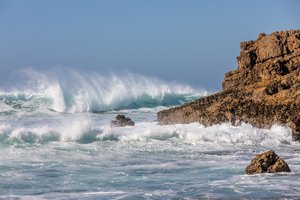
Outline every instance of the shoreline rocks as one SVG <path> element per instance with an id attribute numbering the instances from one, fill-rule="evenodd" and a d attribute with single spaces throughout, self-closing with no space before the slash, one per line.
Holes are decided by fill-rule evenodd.
<path id="1" fill-rule="evenodd" d="M 270 150 L 256 155 L 249 165 L 249 166 L 246 167 L 245 172 L 248 174 L 267 173 L 286 172 L 291 172 L 291 171 L 287 163 L 274 152 L 275 151 Z"/>
<path id="2" fill-rule="evenodd" d="M 135 126 L 135 124 L 129 117 L 125 117 L 125 115 L 117 115 L 116 118 L 116 120 L 112 120 L 111 122 L 111 126 L 120 127 L 131 126 Z"/>
<path id="3" fill-rule="evenodd" d="M 157 118 L 160 125 L 198 122 L 206 126 L 228 122 L 238 126 L 242 122 L 247 123 L 259 128 L 269 128 L 274 124 L 276 124 L 290 127 L 293 132 L 293 138 L 300 141 L 300 30 L 290 30 L 285 31 L 275 32 L 268 35 L 263 33 L 258 36 L 257 40 L 244 42 L 240 43 L 240 55 L 237 57 L 238 69 L 226 73 L 222 84 L 223 90 L 215 94 L 201 98 L 193 102 L 185 104 L 181 106 L 158 112 Z"/>

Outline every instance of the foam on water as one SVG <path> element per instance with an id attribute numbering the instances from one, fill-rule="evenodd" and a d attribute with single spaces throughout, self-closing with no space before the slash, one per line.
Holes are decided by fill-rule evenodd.
<path id="1" fill-rule="evenodd" d="M 5 144 L 11 144 L 11 145 L 23 143 L 26 144 L 41 144 L 56 141 L 60 141 L 64 142 L 71 141 L 77 141 L 83 138 L 83 139 L 90 135 L 94 134 L 96 130 L 93 130 L 90 125 L 90 120 L 80 117 L 76 117 L 71 120 L 69 119 L 60 119 L 60 123 L 56 123 L 51 125 L 52 126 L 42 124 L 34 126 L 24 126 L 18 127 L 15 125 L 3 124 L 5 125 L 0 125 L 0 136 L 1 140 L 0 143 Z"/>
<path id="2" fill-rule="evenodd" d="M 104 130 L 103 133 L 97 137 L 101 139 L 110 138 L 116 138 L 121 141 L 139 141 L 162 140 L 167 140 L 175 138 L 179 141 L 193 145 L 199 145 L 205 143 L 224 144 L 247 145 L 257 145 L 276 146 L 284 144 L 292 144 L 293 142 L 290 129 L 275 125 L 270 129 L 259 129 L 247 124 L 243 124 L 239 126 L 233 126 L 230 124 L 215 125 L 210 127 L 205 127 L 197 123 L 185 125 L 170 125 L 160 126 L 153 123 L 139 123 L 136 127 L 114 128 L 109 128 Z"/>
<path id="3" fill-rule="evenodd" d="M 93 114 L 89 113 L 67 114 L 60 113 L 54 116 L 48 116 L 37 117 L 33 115 L 26 117 L 1 119 L 0 128 L 0 178 L 0 198 L 75 199 L 170 199 L 177 198 L 187 199 L 216 198 L 223 199 L 229 198 L 238 199 L 241 195 L 247 198 L 259 198 L 294 197 L 300 194 L 298 177 L 300 173 L 299 145 L 292 140 L 290 129 L 274 125 L 271 129 L 258 129 L 246 124 L 235 126 L 224 124 L 206 127 L 196 123 L 160 126 L 155 122 L 151 122 L 156 112 L 146 110 L 146 112 L 139 110 L 126 113 L 137 122 L 135 127 L 110 127 L 109 123 L 116 113 Z M 255 154 L 268 149 L 273 149 L 288 162 L 293 173 L 286 175 L 282 174 L 275 176 L 249 176 L 244 174 L 244 169 Z M 289 187 L 282 187 L 282 181 Z"/>
<path id="4" fill-rule="evenodd" d="M 0 132 L 1 142 L 5 144 L 21 143 L 47 143 L 52 141 L 77 142 L 89 143 L 99 141 L 115 141 L 132 143 L 141 142 L 142 144 L 155 141 L 171 141 L 187 145 L 216 144 L 220 145 L 224 144 L 231 145 L 256 145 L 275 146 L 293 144 L 292 134 L 290 129 L 275 125 L 270 129 L 260 129 L 252 127 L 251 125 L 243 124 L 239 126 L 233 126 L 230 124 L 215 125 L 210 127 L 205 127 L 197 123 L 182 125 L 169 125 L 161 126 L 156 124 L 156 122 L 144 122 L 138 123 L 133 127 L 112 127 L 108 124 L 99 126 L 93 124 L 89 117 L 77 117 L 62 119 L 51 125 L 40 125 L 25 127 L 20 127 L 8 125 L 0 125 Z"/>

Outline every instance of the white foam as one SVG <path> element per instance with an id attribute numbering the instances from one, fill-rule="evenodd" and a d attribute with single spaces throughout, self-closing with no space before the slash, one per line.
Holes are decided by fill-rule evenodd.
<path id="1" fill-rule="evenodd" d="M 58 130 L 61 134 L 61 140 L 63 141 L 67 141 L 71 140 L 72 141 L 80 139 L 84 134 L 88 134 L 91 132 L 92 132 L 91 122 L 89 118 L 81 117 L 76 117 L 76 118 L 71 120 L 69 119 L 64 120 L 64 122 L 63 123 L 58 125 Z"/>
<path id="2" fill-rule="evenodd" d="M 233 126 L 230 124 L 222 124 L 209 127 L 205 127 L 197 123 L 182 125 L 183 124 L 159 126 L 154 122 L 146 122 L 138 123 L 133 127 L 110 127 L 110 124 L 102 125 L 93 120 L 87 115 L 72 116 L 68 117 L 61 117 L 56 122 L 49 124 L 38 124 L 28 127 L 19 127 L 11 125 L 0 125 L 0 134 L 5 134 L 12 139 L 17 139 L 21 141 L 40 142 L 48 138 L 58 141 L 75 141 L 80 140 L 85 137 L 89 137 L 90 142 L 110 140 L 119 141 L 125 143 L 147 144 L 147 143 L 160 146 L 163 142 L 173 144 L 196 146 L 204 144 L 224 145 L 262 145 L 267 146 L 296 145 L 292 138 L 292 133 L 290 129 L 275 125 L 270 129 L 259 129 L 247 124 L 243 124 L 239 126 Z"/>
<path id="3" fill-rule="evenodd" d="M 160 126 L 154 123 L 140 123 L 135 126 L 137 127 L 113 128 L 106 128 L 100 136 L 98 137 L 103 138 L 111 136 L 118 137 L 122 141 L 140 141 L 142 142 L 154 140 L 168 140 L 175 138 L 179 141 L 186 143 L 186 144 L 197 145 L 205 143 L 226 144 L 258 145 L 275 146 L 286 144 L 291 144 L 293 143 L 291 130 L 287 128 L 275 125 L 270 129 L 259 129 L 247 124 L 243 124 L 239 126 L 233 126 L 230 124 L 215 125 L 210 127 L 205 127 L 197 123 L 194 123 L 186 125 L 170 125 Z"/>
<path id="4" fill-rule="evenodd" d="M 11 141 L 15 141 L 17 138 L 17 141 L 22 142 L 36 143 L 56 141 L 64 141 L 62 142 L 80 140 L 84 135 L 93 133 L 89 118 L 85 117 L 74 117 L 72 118 L 60 119 L 60 122 L 55 124 L 47 125 L 42 124 L 31 127 L 18 127 L 8 124 L 0 125 L 0 134 L 5 135 Z"/>

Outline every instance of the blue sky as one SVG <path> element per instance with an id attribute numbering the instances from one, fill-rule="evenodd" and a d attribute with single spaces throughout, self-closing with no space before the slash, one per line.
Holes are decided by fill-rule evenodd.
<path id="1" fill-rule="evenodd" d="M 63 65 L 81 71 L 97 71 L 101 73 L 126 71 L 159 78 L 168 81 L 174 80 L 196 86 L 215 90 L 220 89 L 224 73 L 237 67 L 236 58 L 239 53 L 239 45 L 241 41 L 256 39 L 257 35 L 262 32 L 270 33 L 277 30 L 300 29 L 300 1 L 294 0 L 255 0 L 251 1 L 231 0 L 226 1 L 216 0 L 179 0 L 110 0 L 104 1 L 88 0 L 29 0 L 25 1 L 9 0 L 0 0 L 0 67 L 2 80 L 10 73 L 21 68 L 30 67 L 43 70 L 59 65 Z"/>

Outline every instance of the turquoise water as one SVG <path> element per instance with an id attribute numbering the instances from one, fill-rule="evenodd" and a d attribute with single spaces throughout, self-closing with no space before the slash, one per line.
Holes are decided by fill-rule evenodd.
<path id="1" fill-rule="evenodd" d="M 126 96 L 122 91 L 110 98 L 104 98 L 96 91 L 100 90 L 108 95 L 109 91 L 93 84 L 99 77 L 92 79 L 81 78 L 77 86 L 60 81 L 49 80 L 39 74 L 39 82 L 31 78 L 29 82 L 40 83 L 39 87 L 31 88 L 27 85 L 22 88 L 1 91 L 0 99 L 0 199 L 7 199 L 199 199 L 300 199 L 300 144 L 291 140 L 291 130 L 276 125 L 269 129 L 258 129 L 246 124 L 234 127 L 229 124 L 224 124 L 207 127 L 198 124 L 158 126 L 156 120 L 156 114 L 159 110 L 188 101 L 205 94 L 185 86 L 177 85 L 176 88 L 165 83 L 139 77 L 128 79 L 120 77 L 112 82 L 119 83 L 120 88 L 127 88 Z M 277 154 L 284 158 L 291 168 L 291 173 L 247 175 L 243 171 L 255 154 L 269 149 L 275 150 Z M 118 114 L 124 114 L 137 123 L 135 127 L 110 127 L 110 122 Z M 72 96 L 66 90 L 67 85 L 73 92 Z M 101 79 L 102 83 L 110 81 Z"/>

